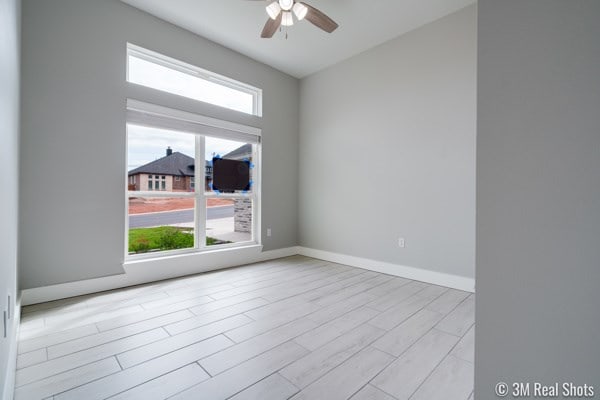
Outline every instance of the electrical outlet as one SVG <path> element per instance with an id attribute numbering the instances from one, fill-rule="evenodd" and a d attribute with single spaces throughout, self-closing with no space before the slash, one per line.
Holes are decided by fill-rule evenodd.
<path id="1" fill-rule="evenodd" d="M 272 235 L 272 233 L 271 228 L 267 228 L 267 237 L 271 237 Z"/>
<path id="2" fill-rule="evenodd" d="M 401 248 L 405 248 L 405 239 L 403 238 L 399 238 L 398 242 L 398 246 Z"/>

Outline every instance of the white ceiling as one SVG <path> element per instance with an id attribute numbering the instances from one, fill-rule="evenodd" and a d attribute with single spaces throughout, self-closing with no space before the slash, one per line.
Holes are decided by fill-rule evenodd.
<path id="1" fill-rule="evenodd" d="M 327 14 L 341 26 L 331 34 L 327 34 L 306 21 L 301 21 L 288 28 L 288 40 L 280 31 L 271 39 L 260 39 L 260 33 L 268 17 L 265 10 L 268 1 L 224 0 L 121 0 L 126 3 L 213 41 L 298 78 L 304 77 L 423 25 L 449 14 L 475 2 L 475 0 L 302 0 Z"/>

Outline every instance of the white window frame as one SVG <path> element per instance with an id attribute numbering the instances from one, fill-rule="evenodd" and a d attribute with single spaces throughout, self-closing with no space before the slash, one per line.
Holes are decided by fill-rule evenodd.
<path id="1" fill-rule="evenodd" d="M 195 135 L 195 171 L 202 171 L 202 179 L 195 179 L 196 183 L 193 192 L 139 191 L 126 191 L 125 198 L 126 205 L 125 232 L 125 261 L 165 257 L 178 254 L 199 253 L 227 248 L 235 248 L 261 244 L 260 226 L 261 198 L 261 129 L 174 109 L 131 99 L 127 99 L 127 125 L 137 125 L 182 132 Z M 149 253 L 129 254 L 129 217 L 128 206 L 130 197 L 195 198 L 194 248 L 171 250 Z M 205 137 L 213 137 L 238 141 L 242 144 L 251 143 L 253 148 L 252 161 L 254 165 L 252 190 L 247 193 L 227 193 L 219 194 L 205 190 Z M 248 198 L 252 200 L 252 229 L 250 241 L 206 246 L 206 202 L 207 198 Z"/>
<path id="2" fill-rule="evenodd" d="M 253 86 L 201 68 L 136 45 L 131 43 L 127 43 L 127 62 L 129 62 L 129 55 L 173 70 L 175 70 L 222 86 L 251 95 L 253 100 L 252 115 L 262 117 L 262 90 Z M 127 65 L 127 82 L 129 82 L 129 65 Z"/>

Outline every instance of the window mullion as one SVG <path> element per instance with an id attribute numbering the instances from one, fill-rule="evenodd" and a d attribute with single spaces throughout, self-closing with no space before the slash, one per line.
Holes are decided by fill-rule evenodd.
<path id="1" fill-rule="evenodd" d="M 203 249 L 206 247 L 206 217 L 207 213 L 206 209 L 205 188 L 206 181 L 205 172 L 205 136 L 197 135 L 196 140 L 195 173 L 196 216 L 196 221 L 195 225 L 196 233 L 195 237 L 196 239 L 196 248 Z"/>

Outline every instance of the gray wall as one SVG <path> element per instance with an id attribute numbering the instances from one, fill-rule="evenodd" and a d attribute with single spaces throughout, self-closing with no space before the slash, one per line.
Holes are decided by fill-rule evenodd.
<path id="1" fill-rule="evenodd" d="M 263 119 L 207 105 L 198 106 L 175 95 L 169 105 L 260 127 L 263 131 L 262 228 L 272 227 L 272 238 L 264 237 L 264 249 L 268 250 L 296 245 L 297 197 L 298 81 L 280 72 L 153 17 L 116 0 L 24 0 L 23 7 L 23 124 L 21 168 L 21 288 L 28 288 L 109 275 L 123 272 L 125 196 L 125 100 L 128 96 L 152 98 L 151 90 L 128 90 L 125 80 L 126 45 L 128 41 L 264 89 Z"/>
<path id="2" fill-rule="evenodd" d="M 16 325 L 13 317 L 10 321 L 8 337 L 3 338 L 3 313 L 8 307 L 8 295 L 11 295 L 11 312 L 15 314 L 14 305 L 17 289 L 18 187 L 19 99 L 20 29 L 20 0 L 0 0 L 0 163 L 0 186 L 1 190 L 0 201 L 0 384 L 0 397 L 4 398 L 3 394 L 9 395 L 12 385 L 14 366 L 8 364 L 14 362 L 11 358 L 11 353 L 16 351 Z"/>
<path id="3" fill-rule="evenodd" d="M 305 79 L 301 83 L 299 239 L 302 246 L 468 277 L 474 277 L 475 204 L 476 6 L 470 6 Z M 406 239 L 406 247 L 402 250 L 398 245 L 399 236 Z"/>
<path id="4" fill-rule="evenodd" d="M 477 235 L 476 384 L 475 399 L 492 399 L 495 382 L 536 381 L 546 384 L 557 382 L 594 385 L 596 397 L 600 391 L 600 314 L 598 310 L 600 301 L 600 145 L 600 2 L 596 0 L 479 0 Z"/>

